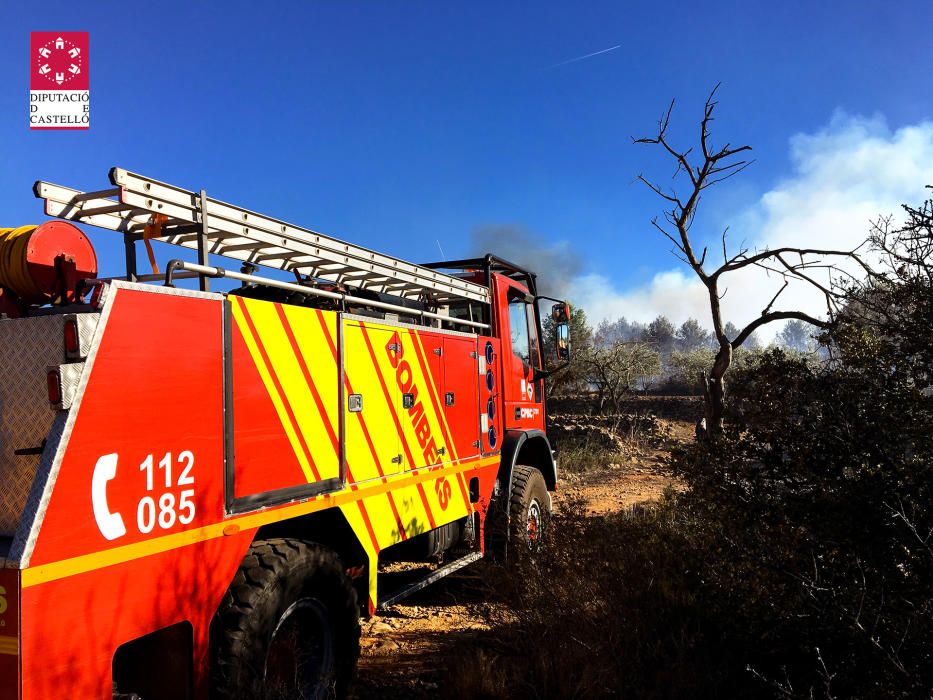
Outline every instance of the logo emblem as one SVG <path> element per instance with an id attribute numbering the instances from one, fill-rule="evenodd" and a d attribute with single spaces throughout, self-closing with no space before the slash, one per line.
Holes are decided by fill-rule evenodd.
<path id="1" fill-rule="evenodd" d="M 83 74 L 84 53 L 82 47 L 74 42 L 71 34 L 66 34 L 69 38 L 61 36 L 49 40 L 39 46 L 32 59 L 36 62 L 38 74 L 52 84 L 60 87 L 66 83 L 73 81 Z M 83 44 L 86 49 L 86 38 Z"/>
<path id="2" fill-rule="evenodd" d="M 89 114 L 89 41 L 87 32 L 32 32 L 30 36 L 30 129 L 87 129 Z"/>

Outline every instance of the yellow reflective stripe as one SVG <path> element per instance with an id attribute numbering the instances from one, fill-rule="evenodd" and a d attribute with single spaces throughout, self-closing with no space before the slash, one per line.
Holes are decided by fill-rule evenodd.
<path id="1" fill-rule="evenodd" d="M 345 401 L 343 406 L 345 435 L 344 444 L 348 468 L 355 482 L 360 483 L 373 479 L 381 479 L 380 470 L 389 477 L 400 472 L 398 466 L 390 461 L 399 453 L 399 444 L 389 411 L 389 407 L 375 373 L 375 367 L 366 348 L 359 325 L 347 323 L 344 327 L 345 380 L 352 392 L 363 396 L 363 411 L 350 413 Z M 396 544 L 406 536 L 404 515 L 408 498 L 396 488 L 388 492 L 384 498 L 367 500 L 365 506 L 381 549 Z M 351 509 L 344 508 L 345 515 L 350 521 Z M 396 510 L 399 514 L 398 521 L 395 516 Z"/>
<path id="2" fill-rule="evenodd" d="M 363 406 L 361 414 L 353 414 L 344 404 L 346 433 L 345 440 L 346 455 L 356 481 L 379 477 L 379 469 L 387 476 L 400 472 L 401 466 L 392 461 L 402 450 L 391 412 L 389 401 L 385 396 L 378 377 L 376 365 L 369 353 L 360 324 L 355 322 L 345 322 L 343 332 L 344 370 L 352 387 L 353 392 L 362 396 Z M 363 433 L 362 424 L 364 420 L 378 456 L 373 459 Z M 377 337 L 385 342 L 389 336 L 385 336 L 382 328 L 377 328 L 378 332 L 369 338 Z"/>
<path id="3" fill-rule="evenodd" d="M 314 456 L 322 478 L 339 477 L 340 457 L 339 445 L 335 448 L 326 424 L 330 426 L 339 444 L 340 421 L 339 416 L 340 405 L 339 391 L 342 379 L 339 375 L 339 365 L 330 351 L 316 310 L 283 304 L 281 308 L 295 339 L 300 357 L 313 383 L 321 402 L 320 406 L 314 401 L 303 372 L 298 375 L 297 385 L 308 390 L 309 398 L 316 411 L 310 425 L 320 431 L 305 438 L 309 446 L 323 444 L 328 448 L 321 451 L 328 456 L 318 458 L 318 451 Z M 333 327 L 332 332 L 336 338 L 335 314 L 328 312 L 323 319 Z"/>
<path id="4" fill-rule="evenodd" d="M 421 472 L 417 475 L 405 474 L 390 478 L 386 484 L 381 479 L 362 485 L 355 491 L 348 489 L 318 497 L 305 502 L 266 511 L 235 517 L 210 525 L 64 560 L 28 568 L 22 571 L 22 587 L 26 588 L 123 563 L 224 536 L 223 529 L 235 523 L 243 530 L 253 530 L 270 523 L 281 521 L 368 498 L 437 478 L 443 475 L 452 475 L 488 466 L 498 461 L 498 455 L 488 458 L 457 464 L 445 469 Z M 357 533 L 361 541 L 365 541 L 361 534 Z"/>
<path id="5" fill-rule="evenodd" d="M 308 382 L 305 377 L 295 351 L 279 315 L 279 307 L 285 313 L 297 343 L 317 343 L 322 350 L 325 346 L 323 339 L 314 337 L 313 332 L 316 327 L 320 333 L 314 309 L 297 308 L 290 313 L 283 307 L 269 302 L 247 300 L 247 310 L 257 332 L 257 341 L 262 344 L 270 363 L 269 370 L 277 379 L 282 391 L 281 400 L 289 406 L 294 417 L 294 428 L 300 433 L 313 461 L 320 480 L 339 477 L 339 454 L 334 448 Z M 325 378 L 313 378 L 315 391 L 318 387 L 331 386 L 336 388 L 338 380 L 336 367 L 332 375 Z M 318 367 L 317 361 L 305 365 L 312 374 Z M 329 405 L 336 407 L 338 403 L 334 396 Z M 280 415 L 284 425 L 289 419 Z M 310 327 L 312 335 L 308 336 L 306 326 Z"/>
<path id="6" fill-rule="evenodd" d="M 247 304 L 246 299 L 238 298 L 231 304 L 233 317 L 239 329 L 263 383 L 273 404 L 289 442 L 306 478 L 309 483 L 315 481 L 314 475 L 297 435 L 287 414 L 286 408 L 259 349 L 258 344 L 261 340 L 255 338 L 240 307 L 238 302 L 244 303 L 244 308 L 253 304 Z M 252 315 L 256 310 L 251 308 L 247 311 Z"/>
<path id="7" fill-rule="evenodd" d="M 0 636 L 0 654 L 11 655 L 17 656 L 19 649 L 18 644 L 18 638 L 11 636 Z"/>
<path id="8" fill-rule="evenodd" d="M 399 374 L 403 366 L 409 367 L 409 380 L 412 385 L 411 392 L 417 386 L 420 393 L 425 390 L 423 379 L 418 374 L 417 360 L 404 356 L 404 349 L 408 346 L 404 329 L 372 323 L 359 324 L 364 327 L 364 345 L 371 354 L 370 360 L 376 372 L 379 389 L 390 411 L 390 429 L 398 435 L 399 451 L 404 454 L 402 471 L 429 469 L 429 465 L 422 465 L 423 455 L 412 420 L 412 409 L 403 409 L 401 403 L 403 387 L 399 385 Z M 438 519 L 440 512 L 436 496 L 432 498 L 433 488 L 426 488 L 420 482 L 406 494 L 399 491 L 396 502 L 408 537 L 416 536 L 444 523 Z M 384 344 L 378 340 L 383 330 L 386 334 L 385 339 L 396 339 L 402 354 L 395 369 Z M 419 393 L 414 406 L 420 406 L 425 413 L 423 418 L 431 431 L 429 407 L 421 400 L 427 398 Z M 387 390 L 381 390 L 383 381 Z M 389 397 L 385 397 L 385 391 L 389 392 Z"/>

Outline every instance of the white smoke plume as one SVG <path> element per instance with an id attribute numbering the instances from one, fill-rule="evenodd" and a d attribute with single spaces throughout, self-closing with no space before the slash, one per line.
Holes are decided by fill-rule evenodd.
<path id="1" fill-rule="evenodd" d="M 847 250 L 858 246 L 867 236 L 871 222 L 880 216 L 900 213 L 900 204 L 918 204 L 930 194 L 924 187 L 933 183 L 933 122 L 926 122 L 891 130 L 882 117 L 863 118 L 837 113 L 826 127 L 815 133 L 794 135 L 790 141 L 791 174 L 761 196 L 749 210 L 741 212 L 714 212 L 725 225 L 730 223 L 733 240 L 745 240 L 750 248 L 811 247 Z M 583 307 L 594 324 L 604 318 L 649 321 L 662 313 L 678 324 L 690 316 L 709 326 L 709 313 L 705 289 L 685 265 L 657 272 L 646 285 L 625 288 L 620 280 L 586 273 L 574 280 L 567 293 L 571 299 Z M 726 278 L 727 292 L 722 302 L 724 316 L 740 326 L 758 316 L 782 283 L 778 277 L 768 278 L 762 270 L 752 268 L 735 273 Z M 803 284 L 791 285 L 781 297 L 778 308 L 825 315 L 825 304 L 822 295 Z M 780 329 L 780 323 L 761 329 L 765 341 Z M 659 233 L 657 245 L 665 244 Z"/>

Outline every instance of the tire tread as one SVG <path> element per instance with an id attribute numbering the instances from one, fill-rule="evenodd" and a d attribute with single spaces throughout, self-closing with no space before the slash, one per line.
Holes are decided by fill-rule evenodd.
<path id="1" fill-rule="evenodd" d="M 272 596 L 281 595 L 280 589 L 305 589 L 315 585 L 324 590 L 333 603 L 332 616 L 341 621 L 353 620 L 353 629 L 334 631 L 345 648 L 337 648 L 337 697 L 345 695 L 353 678 L 359 651 L 359 610 L 356 591 L 343 569 L 340 559 L 333 551 L 311 542 L 284 538 L 259 541 L 251 546 L 221 602 L 212 627 L 212 697 L 226 699 L 256 696 L 254 671 L 250 661 L 257 659 L 264 639 L 272 634 L 269 626 L 277 623 L 264 614 L 273 602 Z M 307 572 L 304 581 L 289 580 L 297 572 Z M 249 691 L 245 690 L 248 685 L 255 686 Z"/>

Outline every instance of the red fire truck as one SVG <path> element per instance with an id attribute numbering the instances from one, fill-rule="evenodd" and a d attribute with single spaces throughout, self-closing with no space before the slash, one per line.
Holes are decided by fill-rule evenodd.
<path id="1" fill-rule="evenodd" d="M 533 273 L 496 257 L 416 265 L 115 167 L 107 189 L 87 192 L 39 181 L 34 189 L 52 220 L 41 225 L 0 230 L 0 700 L 65 698 L 314 698 L 346 695 L 359 655 L 359 619 L 484 556 L 506 557 L 510 546 L 533 544 L 547 519 L 558 470 L 546 432 L 541 298 Z M 126 275 L 99 277 L 94 249 L 84 232 L 68 221 L 102 228 L 123 239 Z M 422 578 L 398 591 L 378 590 L 380 561 L 433 561 Z M 547 327 L 555 330 L 555 355 L 569 357 L 568 306 L 550 298 Z M 180 255 L 159 271 L 151 243 L 178 245 Z M 152 273 L 137 270 L 137 249 L 148 250 Z"/>

